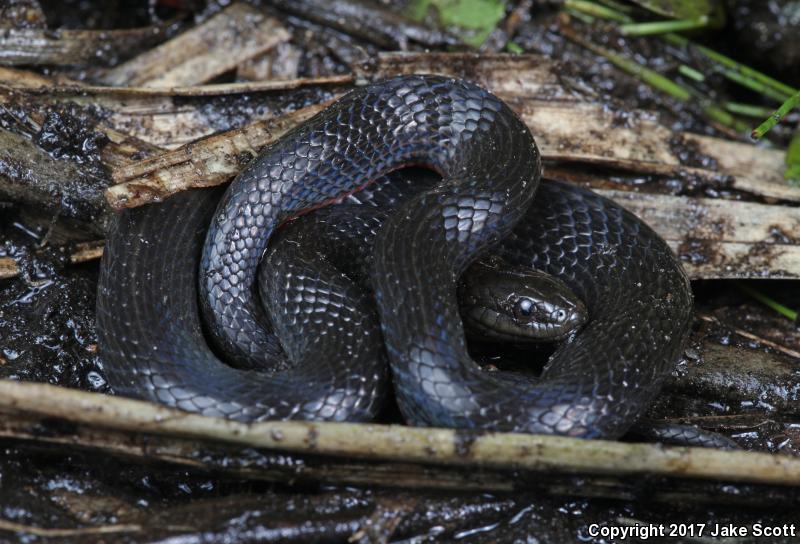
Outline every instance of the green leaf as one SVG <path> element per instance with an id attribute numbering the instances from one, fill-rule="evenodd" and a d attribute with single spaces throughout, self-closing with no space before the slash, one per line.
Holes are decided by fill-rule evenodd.
<path id="1" fill-rule="evenodd" d="M 421 21 L 429 8 L 435 9 L 442 27 L 458 27 L 470 31 L 461 37 L 465 43 L 477 47 L 481 45 L 502 19 L 505 13 L 505 0 L 414 0 L 409 6 L 409 13 L 411 17 Z"/>
<path id="2" fill-rule="evenodd" d="M 506 45 L 506 50 L 510 53 L 519 54 L 524 52 L 524 49 L 520 46 L 512 41 L 509 41 Z"/>
<path id="3" fill-rule="evenodd" d="M 651 11 L 661 15 L 678 19 L 695 19 L 704 16 L 710 16 L 715 9 L 716 2 L 712 0 L 631 0 L 635 3 Z"/>
<path id="4" fill-rule="evenodd" d="M 790 185 L 796 186 L 800 186 L 800 131 L 797 131 L 793 137 L 788 147 L 785 158 L 785 166 L 784 177 Z"/>

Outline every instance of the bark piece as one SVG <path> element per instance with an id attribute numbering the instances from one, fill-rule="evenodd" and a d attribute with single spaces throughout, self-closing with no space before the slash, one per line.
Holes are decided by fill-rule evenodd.
<path id="1" fill-rule="evenodd" d="M 205 82 L 235 67 L 242 62 L 266 51 L 278 44 L 289 39 L 289 34 L 280 22 L 245 4 L 235 3 L 202 24 L 191 29 L 173 39 L 138 56 L 108 71 L 102 78 L 103 82 L 110 85 L 156 86 L 164 87 L 196 84 Z"/>
<path id="2" fill-rule="evenodd" d="M 601 189 L 597 192 L 615 201 L 648 223 L 675 250 L 691 277 L 695 279 L 748 278 L 800 279 L 800 208 L 729 200 L 672 196 Z"/>
<path id="3" fill-rule="evenodd" d="M 0 28 L 0 64 L 9 65 L 84 65 L 100 63 L 111 64 L 121 57 L 127 57 L 138 51 L 160 42 L 167 37 L 174 22 L 151 27 L 116 30 L 46 30 L 34 28 Z"/>
<path id="4" fill-rule="evenodd" d="M 323 109 L 324 104 L 301 109 L 273 120 L 256 122 L 241 129 L 237 129 L 192 143 L 176 150 L 167 152 L 114 170 L 111 177 L 118 183 L 108 188 L 106 197 L 110 205 L 116 209 L 131 207 L 162 200 L 172 194 L 193 187 L 219 185 L 234 176 L 266 145 L 278 139 L 287 132 Z"/>

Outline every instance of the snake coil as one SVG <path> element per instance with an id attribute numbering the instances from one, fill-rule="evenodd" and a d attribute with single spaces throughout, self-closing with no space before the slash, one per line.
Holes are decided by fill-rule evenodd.
<path id="1" fill-rule="evenodd" d="M 187 410 L 243 420 L 284 419 L 371 420 L 377 415 L 388 387 L 384 340 L 399 405 L 407 421 L 419 424 L 586 436 L 620 436 L 641 413 L 678 357 L 689 332 L 692 302 L 687 277 L 669 248 L 653 231 L 625 210 L 587 190 L 552 182 L 540 183 L 540 157 L 528 129 L 504 103 L 481 88 L 462 81 L 433 76 L 403 76 L 355 90 L 264 151 L 229 187 L 220 200 L 216 190 L 198 190 L 172 197 L 165 203 L 122 213 L 109 236 L 101 270 L 98 300 L 98 332 L 103 358 L 115 389 L 123 394 L 148 398 Z M 572 340 L 560 346 L 537 381 L 482 370 L 469 358 L 456 302 L 457 277 L 479 254 L 491 248 L 509 263 L 534 267 L 558 277 L 586 303 L 591 323 Z M 441 172 L 443 181 L 406 202 L 381 228 L 376 241 L 372 282 L 376 303 L 338 271 L 312 262 L 298 250 L 297 259 L 270 260 L 272 284 L 261 308 L 254 287 L 259 262 L 275 229 L 292 217 L 349 195 L 383 174 L 409 164 L 421 164 Z M 199 283 L 206 322 L 201 321 L 196 289 Z M 215 353 L 228 353 L 238 368 L 223 363 Z M 214 339 L 213 348 L 204 339 L 204 327 Z"/>

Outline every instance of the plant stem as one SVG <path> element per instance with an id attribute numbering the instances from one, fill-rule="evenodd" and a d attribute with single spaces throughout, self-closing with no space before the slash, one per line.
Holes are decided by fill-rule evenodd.
<path id="1" fill-rule="evenodd" d="M 789 113 L 792 109 L 800 104 L 800 90 L 786 101 L 751 133 L 751 137 L 756 140 L 760 139 Z"/>
<path id="2" fill-rule="evenodd" d="M 762 106 L 728 101 L 724 103 L 724 108 L 729 112 L 749 117 L 763 118 L 771 114 L 773 110 Z"/>
<path id="3" fill-rule="evenodd" d="M 779 91 L 765 84 L 731 69 L 722 67 L 718 72 L 730 80 L 740 85 L 756 92 L 772 99 L 778 102 L 782 102 L 786 99 L 786 95 Z"/>
<path id="4" fill-rule="evenodd" d="M 731 113 L 713 103 L 709 99 L 701 100 L 703 112 L 712 119 L 724 125 L 732 128 L 737 132 L 742 133 L 746 133 L 749 125 L 740 120 L 735 118 Z"/>
<path id="5" fill-rule="evenodd" d="M 625 4 L 620 3 L 614 0 L 599 0 L 600 3 L 620 13 L 625 13 L 625 14 L 629 13 L 633 11 L 633 7 Z"/>
<path id="6" fill-rule="evenodd" d="M 705 80 L 705 76 L 700 72 L 689 66 L 684 64 L 681 64 L 678 69 L 679 73 L 693 80 L 698 82 L 702 82 Z"/>
<path id="7" fill-rule="evenodd" d="M 707 47 L 695 43 L 681 35 L 671 32 L 661 35 L 664 40 L 679 47 L 694 49 L 703 55 L 721 66 L 720 73 L 739 84 L 770 97 L 780 102 L 784 101 L 797 92 L 794 88 Z M 625 26 L 635 22 L 632 18 L 620 11 L 612 8 L 607 5 L 600 5 L 587 0 L 566 0 L 564 5 L 571 5 L 574 9 L 599 17 L 623 23 Z"/>
<path id="8" fill-rule="evenodd" d="M 771 298 L 741 282 L 736 282 L 736 286 L 741 290 L 753 298 L 791 320 L 796 322 L 798 318 L 798 312 L 790 309 Z"/>
<path id="9" fill-rule="evenodd" d="M 614 9 L 586 0 L 564 0 L 564 6 L 585 14 L 605 19 L 612 20 L 624 23 L 628 23 L 633 21 L 628 16 Z"/>
<path id="10" fill-rule="evenodd" d="M 797 90 L 760 72 L 738 62 L 730 58 L 704 46 L 692 42 L 688 39 L 679 35 L 670 33 L 663 36 L 665 40 L 674 45 L 681 47 L 694 49 L 710 59 L 729 69 L 727 72 L 723 72 L 727 77 L 732 73 L 738 74 L 739 78 L 738 82 L 748 79 L 756 81 L 764 85 L 759 89 L 768 88 L 777 91 L 781 96 L 780 100 L 785 100 L 789 97 L 797 92 Z"/>
<path id="11" fill-rule="evenodd" d="M 703 112 L 712 120 L 741 132 L 746 132 L 748 126 L 735 118 L 728 112 L 700 96 L 692 89 L 683 86 L 671 80 L 649 68 L 639 64 L 633 60 L 613 52 L 580 37 L 573 31 L 562 28 L 562 35 L 597 54 L 606 58 L 615 65 L 624 71 L 639 78 L 651 86 L 681 101 L 688 101 L 693 98 L 698 99 Z"/>
<path id="12" fill-rule="evenodd" d="M 508 41 L 506 45 L 506 50 L 511 53 L 518 54 L 522 53 L 524 52 L 523 48 L 519 45 L 512 41 Z"/>
<path id="13" fill-rule="evenodd" d="M 702 16 L 695 19 L 658 21 L 639 23 L 630 23 L 621 25 L 619 29 L 622 34 L 628 36 L 640 36 L 660 34 L 699 28 L 707 26 L 708 20 L 708 16 Z"/>
<path id="14" fill-rule="evenodd" d="M 651 69 L 623 56 L 617 54 L 589 41 L 579 37 L 571 31 L 563 33 L 565 36 L 593 52 L 606 58 L 615 65 L 627 72 L 638 77 L 655 88 L 672 96 L 680 100 L 688 100 L 693 95 L 689 90 L 665 77 Z"/>

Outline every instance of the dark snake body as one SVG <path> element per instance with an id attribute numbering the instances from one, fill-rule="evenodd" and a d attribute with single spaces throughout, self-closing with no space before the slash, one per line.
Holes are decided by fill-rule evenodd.
<path id="1" fill-rule="evenodd" d="M 292 418 L 365 421 L 376 417 L 388 380 L 371 299 L 337 270 L 317 270 L 311 262 L 282 260 L 269 276 L 286 295 L 265 300 L 272 324 L 258 305 L 253 287 L 259 261 L 275 228 L 293 216 L 353 192 L 384 173 L 407 164 L 425 164 L 442 173 L 443 182 L 413 198 L 381 227 L 375 247 L 372 283 L 399 405 L 407 421 L 418 424 L 588 436 L 619 436 L 636 420 L 678 358 L 689 331 L 692 302 L 687 278 L 668 246 L 636 217 L 589 191 L 556 183 L 539 184 L 539 157 L 531 136 L 516 115 L 488 92 L 464 82 L 429 76 L 409 76 L 358 89 L 268 149 L 235 180 L 222 198 L 203 247 L 203 232 L 219 196 L 213 189 L 174 196 L 163 204 L 123 213 L 109 237 L 101 272 L 98 308 L 99 342 L 111 381 L 119 393 L 150 398 L 188 410 L 244 420 Z M 469 358 L 455 298 L 457 277 L 480 253 L 502 241 L 495 251 L 509 262 L 534 267 L 560 278 L 586 303 L 591 321 L 573 341 L 561 345 L 537 382 L 483 371 Z M 206 324 L 222 351 L 234 353 L 239 370 L 223 364 L 204 340 L 195 290 L 198 279 L 210 320 Z M 282 337 L 292 364 L 281 364 L 282 353 L 270 327 Z M 275 370 L 263 374 L 249 369 L 260 367 Z M 201 274 L 194 264 L 202 250 Z"/>

